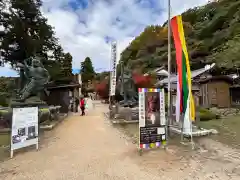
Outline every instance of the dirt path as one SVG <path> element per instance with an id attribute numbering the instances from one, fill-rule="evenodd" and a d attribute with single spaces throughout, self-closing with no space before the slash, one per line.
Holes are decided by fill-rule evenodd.
<path id="1" fill-rule="evenodd" d="M 230 179 L 240 179 L 240 167 L 239 152 L 229 148 L 223 147 L 217 143 L 207 140 L 200 141 L 202 147 L 199 151 L 195 151 L 190 153 L 178 147 L 173 146 L 169 147 L 167 151 L 159 150 L 149 152 L 140 157 L 137 153 L 136 146 L 126 139 L 118 129 L 112 127 L 104 117 L 102 112 L 106 110 L 106 106 L 97 103 L 94 108 L 88 112 L 86 117 L 76 116 L 71 116 L 61 124 L 53 131 L 45 133 L 40 140 L 40 150 L 37 152 L 34 150 L 24 153 L 18 154 L 11 160 L 6 161 L 0 164 L 0 179 L 7 180 L 102 180 L 144 180 L 148 179 L 153 180 L 191 180 L 198 179 L 202 180 L 213 179 L 225 180 Z M 204 145 L 211 143 L 211 150 L 204 149 Z"/>

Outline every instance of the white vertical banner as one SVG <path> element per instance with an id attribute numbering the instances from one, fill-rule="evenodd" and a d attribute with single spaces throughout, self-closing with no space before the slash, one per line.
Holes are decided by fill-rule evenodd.
<path id="1" fill-rule="evenodd" d="M 176 115 L 176 121 L 177 123 L 180 122 L 180 88 L 179 79 L 179 75 L 177 75 L 177 94 L 175 107 L 176 109 L 175 113 Z"/>
<path id="2" fill-rule="evenodd" d="M 192 133 L 192 123 L 190 115 L 190 93 L 189 93 L 187 102 L 187 106 L 184 117 L 183 128 L 183 133 L 187 135 L 190 135 L 191 137 Z"/>
<path id="3" fill-rule="evenodd" d="M 116 72 L 117 58 L 117 44 L 116 42 L 112 42 L 111 47 L 111 63 L 110 78 L 110 92 L 109 96 L 113 96 L 115 95 L 116 87 L 116 76 L 117 70 Z"/>
<path id="4" fill-rule="evenodd" d="M 146 117 L 145 112 L 145 93 L 144 91 L 140 91 L 139 89 L 139 128 L 141 127 L 145 127 L 145 117 L 146 119 L 145 115 Z"/>
<path id="5" fill-rule="evenodd" d="M 165 95 L 164 88 L 161 88 L 159 94 L 160 92 L 160 125 L 164 125 L 165 126 L 166 125 L 166 121 L 165 108 Z"/>

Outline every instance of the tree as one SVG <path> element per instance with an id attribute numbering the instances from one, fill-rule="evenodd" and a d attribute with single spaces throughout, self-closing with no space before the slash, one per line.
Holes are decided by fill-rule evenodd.
<path id="1" fill-rule="evenodd" d="M 95 78 L 93 78 L 97 81 L 101 81 L 105 79 L 105 78 L 109 76 L 110 72 L 108 71 L 104 71 L 100 73 L 96 73 Z"/>
<path id="2" fill-rule="evenodd" d="M 59 44 L 52 27 L 47 24 L 47 19 L 43 17 L 40 11 L 41 4 L 41 0 L 7 0 L 3 1 L 0 1 L 0 26 L 4 26 L 5 32 L 0 32 L 0 39 L 2 42 L 0 49 L 2 52 L 3 62 L 10 62 L 14 66 L 17 62 L 21 62 L 25 59 L 36 54 L 42 56 L 42 62 L 44 66 L 49 72 L 52 81 L 57 81 L 57 80 L 71 77 L 71 68 L 72 58 L 69 53 L 65 54 L 64 53 L 62 48 Z"/>
<path id="3" fill-rule="evenodd" d="M 95 73 L 92 63 L 91 59 L 88 57 L 86 57 L 84 61 L 81 64 L 81 70 L 82 82 L 86 84 L 87 83 L 92 80 L 93 80 L 93 77 L 94 79 L 96 73 Z"/>
<path id="4" fill-rule="evenodd" d="M 207 63 L 216 63 L 217 74 L 224 72 L 220 69 L 225 69 L 227 73 L 233 73 L 233 69 L 237 70 L 240 66 L 238 42 L 239 41 L 240 27 L 240 0 L 219 0 L 207 4 L 207 5 L 188 10 L 182 14 L 184 30 L 185 30 L 186 41 L 192 69 L 202 68 Z M 168 46 L 167 31 L 167 22 L 162 26 L 153 26 L 151 25 L 145 28 L 143 32 L 132 41 L 129 45 L 121 54 L 120 60 L 127 66 L 137 67 L 143 70 L 143 72 L 150 71 L 160 66 L 166 66 L 168 57 L 167 46 Z M 172 45 L 172 67 L 176 66 L 174 45 Z"/>
<path id="5" fill-rule="evenodd" d="M 8 101 L 11 96 L 14 92 L 14 90 L 16 87 L 16 80 L 15 78 L 7 77 L 0 77 L 0 106 L 6 106 L 8 105 Z"/>
<path id="6" fill-rule="evenodd" d="M 136 86 L 136 92 L 138 88 L 150 88 L 154 87 L 155 82 L 156 80 L 156 76 L 155 74 L 151 74 L 146 76 L 140 74 L 134 73 L 133 74 L 133 79 Z M 109 81 L 110 83 L 109 77 L 105 77 L 107 78 L 101 80 L 97 85 L 96 83 L 95 90 L 102 99 L 108 99 L 109 95 Z M 115 99 L 118 101 L 122 100 L 123 98 L 120 94 L 120 84 L 117 84 Z"/>
<path id="7" fill-rule="evenodd" d="M 61 65 L 59 61 L 52 60 L 48 60 L 44 59 L 42 62 L 44 66 L 48 71 L 50 75 L 50 80 L 52 81 L 56 81 L 60 79 L 61 79 L 62 75 L 61 77 Z"/>
<path id="8" fill-rule="evenodd" d="M 154 77 L 149 75 L 145 76 L 144 76 L 140 74 L 133 74 L 134 83 L 135 83 L 137 88 L 150 88 L 154 87 L 154 79 L 157 79 L 155 78 Z"/>
<path id="9" fill-rule="evenodd" d="M 102 100 L 103 99 L 108 99 L 109 95 L 109 84 L 107 79 L 106 79 L 102 81 L 95 86 L 95 90 Z"/>
<path id="10" fill-rule="evenodd" d="M 60 77 L 58 78 L 63 79 L 69 80 L 71 81 L 73 75 L 72 72 L 72 57 L 70 53 L 67 53 L 61 58 L 60 63 Z"/>
<path id="11" fill-rule="evenodd" d="M 3 38 L 1 48 L 3 51 L 3 60 L 12 64 L 16 64 L 18 62 L 22 62 L 22 60 L 27 58 L 36 54 L 49 58 L 48 52 L 51 51 L 55 52 L 55 56 L 59 55 L 59 50 L 60 50 L 57 39 L 54 36 L 54 32 L 52 27 L 47 24 L 47 19 L 43 17 L 40 11 L 41 4 L 41 0 L 10 0 L 8 1 L 1 1 L 0 8 L 1 12 L 0 13 L 1 20 L 0 25 L 2 25 L 6 31 L 6 33 Z"/>

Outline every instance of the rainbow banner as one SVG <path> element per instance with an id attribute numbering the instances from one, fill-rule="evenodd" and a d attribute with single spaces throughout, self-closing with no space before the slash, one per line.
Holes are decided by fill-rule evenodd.
<path id="1" fill-rule="evenodd" d="M 180 96 L 176 98 L 178 102 L 175 104 L 178 104 L 178 110 L 179 114 L 177 115 L 176 113 L 176 116 L 180 117 L 180 113 L 184 113 L 184 119 L 191 119 L 193 122 L 195 119 L 195 109 L 193 97 L 192 92 L 191 71 L 190 68 L 189 58 L 187 50 L 184 32 L 182 18 L 179 14 L 179 16 L 176 16 L 171 19 L 171 27 L 173 35 L 176 52 L 177 72 L 178 76 L 178 80 L 177 95 Z"/>

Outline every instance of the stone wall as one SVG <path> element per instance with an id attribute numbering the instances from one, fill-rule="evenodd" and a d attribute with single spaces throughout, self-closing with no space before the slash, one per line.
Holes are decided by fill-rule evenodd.
<path id="1" fill-rule="evenodd" d="M 240 115 L 240 109 L 236 108 L 217 108 L 213 107 L 215 108 L 210 108 L 210 111 L 221 117 L 233 116 Z"/>

